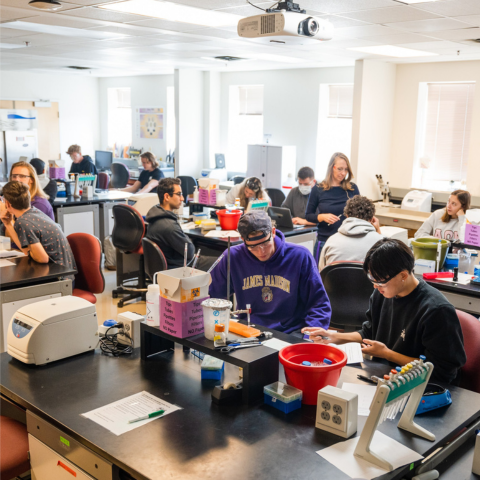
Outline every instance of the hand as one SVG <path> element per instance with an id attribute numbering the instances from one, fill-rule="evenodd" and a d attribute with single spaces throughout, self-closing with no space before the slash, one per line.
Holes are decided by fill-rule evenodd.
<path id="1" fill-rule="evenodd" d="M 307 221 L 306 220 L 299 217 L 295 217 L 293 218 L 292 219 L 292 223 L 295 225 L 306 225 L 307 223 Z"/>
<path id="2" fill-rule="evenodd" d="M 384 343 L 367 339 L 363 339 L 363 343 L 361 344 L 362 352 L 369 355 L 381 358 L 386 358 L 390 351 Z"/>
<path id="3" fill-rule="evenodd" d="M 336 332 L 317 327 L 306 327 L 301 330 L 302 333 L 310 332 L 310 339 L 315 343 L 324 344 L 335 343 Z M 327 339 L 322 337 L 329 337 Z"/>
<path id="4" fill-rule="evenodd" d="M 319 214 L 317 218 L 319 222 L 325 222 L 329 224 L 333 224 L 340 220 L 340 217 L 337 216 L 333 214 Z"/>
<path id="5" fill-rule="evenodd" d="M 465 211 L 462 209 L 460 209 L 459 211 L 458 209 L 457 216 L 461 216 L 465 215 Z"/>
<path id="6" fill-rule="evenodd" d="M 5 209 L 1 209 L 1 206 L 0 208 L 0 219 L 6 227 L 10 225 L 12 225 L 13 219 L 13 217 L 11 213 L 10 213 Z"/>
<path id="7" fill-rule="evenodd" d="M 377 233 L 381 233 L 380 227 L 380 223 L 377 217 L 374 216 L 371 221 L 371 224 L 374 226 Z"/>

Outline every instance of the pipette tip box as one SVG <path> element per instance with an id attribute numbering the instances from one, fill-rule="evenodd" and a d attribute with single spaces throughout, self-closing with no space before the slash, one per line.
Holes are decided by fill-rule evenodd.
<path id="1" fill-rule="evenodd" d="M 205 355 L 204 359 L 201 366 L 201 380 L 221 380 L 224 369 L 224 362 L 221 360 L 215 358 L 208 355 Z"/>
<path id="2" fill-rule="evenodd" d="M 285 413 L 289 413 L 300 408 L 301 408 L 301 403 L 303 392 L 296 388 L 281 382 L 276 382 L 264 387 L 264 403 L 273 407 Z"/>

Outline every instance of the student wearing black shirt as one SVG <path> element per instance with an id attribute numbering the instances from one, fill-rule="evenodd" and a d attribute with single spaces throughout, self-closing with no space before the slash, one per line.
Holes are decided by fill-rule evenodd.
<path id="1" fill-rule="evenodd" d="M 441 292 L 413 276 L 414 258 L 410 249 L 401 241 L 386 238 L 377 242 L 367 253 L 363 269 L 375 287 L 362 329 L 356 332 L 340 333 L 317 328 L 304 328 L 304 332 L 310 331 L 310 338 L 317 343 L 328 343 L 341 344 L 351 342 L 361 343 L 363 353 L 385 360 L 394 366 L 402 366 L 424 355 L 434 366 L 432 380 L 447 383 L 456 382 L 459 371 L 466 361 L 462 331 L 455 309 Z"/>
<path id="2" fill-rule="evenodd" d="M 144 169 L 141 173 L 138 180 L 132 185 L 121 190 L 124 191 L 134 193 L 147 193 L 157 188 L 160 179 L 164 177 L 164 176 L 158 167 L 159 165 L 154 154 L 150 152 L 144 152 L 140 157 Z"/>
<path id="3" fill-rule="evenodd" d="M 71 145 L 68 149 L 66 153 L 70 156 L 73 162 L 69 173 L 90 174 L 97 175 L 97 170 L 95 165 L 91 157 L 87 155 L 82 155 L 81 151 L 81 147 L 78 145 Z"/>

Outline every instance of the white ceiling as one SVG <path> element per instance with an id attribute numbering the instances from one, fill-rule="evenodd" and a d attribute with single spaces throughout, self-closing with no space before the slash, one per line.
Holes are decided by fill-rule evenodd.
<path id="1" fill-rule="evenodd" d="M 480 44 L 470 40 L 480 38 L 480 0 L 443 0 L 407 5 L 397 0 L 298 0 L 298 4 L 310 14 L 328 19 L 336 27 L 333 40 L 307 46 L 284 46 L 262 45 L 237 37 L 236 27 L 213 28 L 106 10 L 97 7 L 120 0 L 70 0 L 62 3 L 62 8 L 54 13 L 43 12 L 28 6 L 28 0 L 0 0 L 0 67 L 4 70 L 17 70 L 56 73 L 72 73 L 68 66 L 90 67 L 90 71 L 77 71 L 78 75 L 116 76 L 172 73 L 174 68 L 188 68 L 227 71 L 343 66 L 352 66 L 357 58 L 374 58 L 395 63 L 430 62 L 480 59 Z M 170 0 L 178 4 L 233 14 L 240 18 L 261 13 L 258 9 L 247 4 L 245 0 Z M 349 49 L 354 47 L 377 46 L 389 44 L 438 54 L 434 56 L 401 59 L 367 54 Z M 29 31 L 29 24 L 83 29 L 82 36 L 75 36 Z M 222 55 L 237 56 L 250 60 L 227 65 L 207 58 Z M 9 23 L 15 21 L 26 22 L 25 30 L 9 28 Z M 274 3 L 252 0 L 253 4 L 266 9 Z"/>

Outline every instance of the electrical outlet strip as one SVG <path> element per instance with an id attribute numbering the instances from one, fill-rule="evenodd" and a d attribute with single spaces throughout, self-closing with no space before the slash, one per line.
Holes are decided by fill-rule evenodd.
<path id="1" fill-rule="evenodd" d="M 124 324 L 123 329 L 120 329 L 117 338 L 118 342 L 127 345 L 131 344 L 130 340 L 123 334 L 125 333 L 131 337 L 133 341 L 133 348 L 140 347 L 141 342 L 140 335 L 140 323 L 145 320 L 144 316 L 137 314 L 133 312 L 124 312 L 119 314 L 117 318 L 117 322 Z"/>
<path id="2" fill-rule="evenodd" d="M 326 386 L 318 392 L 316 426 L 318 428 L 345 438 L 351 437 L 357 430 L 358 400 L 358 395 L 332 386 Z"/>

